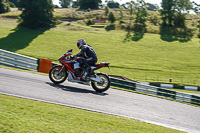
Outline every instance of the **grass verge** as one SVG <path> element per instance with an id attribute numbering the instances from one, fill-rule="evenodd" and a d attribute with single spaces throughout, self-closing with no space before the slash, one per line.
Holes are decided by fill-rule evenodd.
<path id="1" fill-rule="evenodd" d="M 0 95 L 0 132 L 13 132 L 17 133 L 26 132 L 69 132 L 67 133 L 76 132 L 99 132 L 120 133 L 124 132 L 129 133 L 127 132 L 148 133 L 177 133 L 182 132 L 175 130 L 171 129 L 146 123 L 131 119 L 124 118 L 113 116 L 82 110 L 51 104 L 19 98 L 4 95 Z"/>

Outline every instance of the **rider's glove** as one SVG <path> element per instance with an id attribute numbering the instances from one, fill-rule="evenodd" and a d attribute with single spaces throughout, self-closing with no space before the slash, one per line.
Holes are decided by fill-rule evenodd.
<path id="1" fill-rule="evenodd" d="M 74 56 L 70 56 L 70 58 L 72 61 L 75 57 Z"/>
<path id="2" fill-rule="evenodd" d="M 73 59 L 79 56 L 75 55 L 71 57 L 73 58 Z"/>

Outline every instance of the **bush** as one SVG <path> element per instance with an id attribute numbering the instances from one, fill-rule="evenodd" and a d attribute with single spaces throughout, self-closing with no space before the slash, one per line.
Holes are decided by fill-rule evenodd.
<path id="1" fill-rule="evenodd" d="M 145 33 L 147 31 L 146 26 L 146 25 L 138 23 L 135 23 L 133 29 L 135 32 Z"/>
<path id="2" fill-rule="evenodd" d="M 112 13 L 114 12 L 110 12 L 108 17 L 108 21 L 111 21 L 109 22 L 114 23 L 116 20 L 115 15 Z"/>
<path id="3" fill-rule="evenodd" d="M 122 24 L 126 22 L 122 19 L 120 19 L 120 24 Z"/>
<path id="4" fill-rule="evenodd" d="M 127 30 L 127 25 L 124 23 L 121 24 L 121 29 L 126 30 Z"/>
<path id="5" fill-rule="evenodd" d="M 85 23 L 89 26 L 90 25 L 93 25 L 93 23 L 91 19 L 90 19 Z"/>
<path id="6" fill-rule="evenodd" d="M 148 27 L 147 29 L 147 33 L 159 34 L 160 32 L 159 28 L 155 26 L 156 27 Z"/>
<path id="7" fill-rule="evenodd" d="M 106 28 L 104 28 L 108 31 L 113 30 L 115 30 L 115 25 L 113 24 L 106 26 Z"/>
<path id="8" fill-rule="evenodd" d="M 196 27 L 198 22 L 197 21 L 193 19 L 191 22 L 191 25 L 194 27 Z"/>
<path id="9" fill-rule="evenodd" d="M 155 15 L 151 15 L 150 18 L 150 22 L 154 24 L 155 25 L 157 25 L 160 21 L 160 17 L 158 15 L 154 14 Z"/>
<path id="10" fill-rule="evenodd" d="M 110 11 L 109 12 L 109 7 L 107 5 L 105 8 L 105 15 L 108 16 L 108 15 Z"/>
<path id="11" fill-rule="evenodd" d="M 200 37 L 200 19 L 198 22 L 198 26 L 197 27 L 199 31 L 198 36 L 199 39 Z"/>

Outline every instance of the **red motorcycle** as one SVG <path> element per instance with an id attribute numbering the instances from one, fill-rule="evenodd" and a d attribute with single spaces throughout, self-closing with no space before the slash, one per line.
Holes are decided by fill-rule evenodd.
<path id="1" fill-rule="evenodd" d="M 52 82 L 56 84 L 63 83 L 67 78 L 69 82 L 73 82 L 89 85 L 91 84 L 93 88 L 96 92 L 103 92 L 109 89 L 111 83 L 109 78 L 108 75 L 101 73 L 98 72 L 91 76 L 88 76 L 87 72 L 85 68 L 81 66 L 81 60 L 83 60 L 83 57 L 71 58 L 72 53 L 72 49 L 71 49 L 69 50 L 59 58 L 59 62 L 63 65 L 57 65 L 53 67 L 52 68 L 49 73 L 49 77 Z M 108 67 L 109 69 L 109 64 L 111 63 L 100 63 L 93 66 L 91 66 L 91 69 L 95 70 L 99 69 L 103 67 Z"/>

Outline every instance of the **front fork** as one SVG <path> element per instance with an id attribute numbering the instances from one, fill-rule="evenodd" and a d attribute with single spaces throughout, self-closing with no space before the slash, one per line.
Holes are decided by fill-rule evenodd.
<path id="1" fill-rule="evenodd" d="M 62 66 L 62 68 L 60 65 L 56 67 L 59 67 L 58 74 L 57 72 L 56 76 L 60 75 L 60 74 L 64 69 L 66 67 Z"/>
<path id="2" fill-rule="evenodd" d="M 64 66 L 62 66 L 60 70 L 59 69 L 58 74 L 62 72 L 64 68 Z"/>

